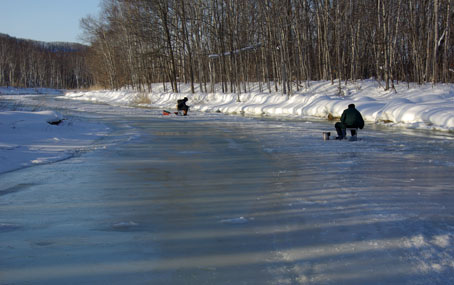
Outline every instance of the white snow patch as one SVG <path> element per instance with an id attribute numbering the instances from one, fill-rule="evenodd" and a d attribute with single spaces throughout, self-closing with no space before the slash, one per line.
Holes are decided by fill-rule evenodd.
<path id="1" fill-rule="evenodd" d="M 244 218 L 246 217 L 240 216 L 242 217 L 227 219 L 221 220 L 220 223 L 227 224 L 243 224 L 248 223 L 250 219 Z"/>
<path id="2" fill-rule="evenodd" d="M 117 229 L 127 229 L 132 227 L 136 227 L 140 225 L 139 224 L 133 221 L 128 221 L 126 222 L 122 221 L 124 222 L 120 222 L 112 224 L 112 228 Z"/>
<path id="3" fill-rule="evenodd" d="M 451 243 L 450 236 L 446 234 L 442 234 L 444 235 L 438 235 L 433 237 L 433 239 L 432 243 L 436 245 L 441 248 L 446 248 L 450 247 Z"/>
<path id="4" fill-rule="evenodd" d="M 71 119 L 65 119 L 63 115 L 57 112 L 53 111 L 27 112 L 23 111 L 2 111 L 0 115 L 0 173 L 6 172 L 33 165 L 54 162 L 70 157 L 76 152 L 96 147 L 93 144 L 95 140 L 105 135 L 108 128 L 102 124 L 82 122 Z M 57 125 L 51 124 L 48 122 L 57 122 L 61 122 Z"/>

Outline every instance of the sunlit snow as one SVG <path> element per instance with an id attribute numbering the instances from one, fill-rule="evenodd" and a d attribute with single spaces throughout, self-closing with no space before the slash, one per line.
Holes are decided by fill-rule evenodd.
<path id="1" fill-rule="evenodd" d="M 136 105 L 174 109 L 176 100 L 187 96 L 192 110 L 207 112 L 220 112 L 228 114 L 293 118 L 312 117 L 327 119 L 328 116 L 339 117 L 348 104 L 354 103 L 361 112 L 367 124 L 386 124 L 392 126 L 400 126 L 411 128 L 450 131 L 454 130 L 454 84 L 422 85 L 401 83 L 397 85 L 395 89 L 384 91 L 382 86 L 376 80 L 364 80 L 346 85 L 342 84 L 342 93 L 339 94 L 338 85 L 330 82 L 310 82 L 289 96 L 278 93 L 268 93 L 263 85 L 261 93 L 257 84 L 251 85 L 250 90 L 239 94 L 207 93 L 198 92 L 191 94 L 189 85 L 180 85 L 180 93 L 164 92 L 162 84 L 157 84 L 152 87 L 152 92 L 140 92 L 128 90 L 108 91 L 67 92 L 65 97 L 96 102 L 102 102 L 119 105 Z M 169 85 L 166 90 L 171 90 Z"/>

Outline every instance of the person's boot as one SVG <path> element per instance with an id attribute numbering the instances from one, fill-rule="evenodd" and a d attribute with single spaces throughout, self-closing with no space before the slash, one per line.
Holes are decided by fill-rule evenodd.
<path id="1" fill-rule="evenodd" d="M 342 139 L 346 138 L 346 131 L 347 130 L 343 129 L 339 132 L 338 133 L 338 137 L 336 137 L 336 140 L 344 140 Z"/>
<path id="2" fill-rule="evenodd" d="M 335 128 L 336 128 L 337 136 L 335 139 L 338 140 L 342 140 L 343 138 L 343 133 L 341 128 L 339 128 L 341 127 L 337 125 L 340 123 L 336 123 Z"/>

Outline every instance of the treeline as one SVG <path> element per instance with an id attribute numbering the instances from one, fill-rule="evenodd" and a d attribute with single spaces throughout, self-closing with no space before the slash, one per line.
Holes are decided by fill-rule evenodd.
<path id="1" fill-rule="evenodd" d="M 92 76 L 86 65 L 86 59 L 87 47 L 79 44 L 69 43 L 48 43 L 14 38 L 4 34 L 0 34 L 0 86 L 8 86 L 32 88 L 35 87 L 43 87 L 61 89 L 68 89 L 88 87 L 93 84 Z"/>
<path id="2" fill-rule="evenodd" d="M 454 82 L 454 0 L 208 0 L 104 0 L 102 12 L 96 17 L 85 17 L 81 22 L 85 38 L 90 44 L 88 63 L 96 83 L 113 89 L 125 86 L 140 88 L 151 88 L 151 82 L 171 82 L 172 90 L 178 92 L 178 82 L 188 82 L 193 87 L 199 83 L 201 91 L 212 92 L 215 83 L 221 83 L 223 92 L 247 92 L 249 82 L 258 82 L 263 90 L 279 90 L 287 95 L 299 89 L 309 80 L 330 80 L 338 83 L 341 91 L 341 82 L 374 77 L 387 89 L 393 88 L 396 81 L 417 82 Z"/>

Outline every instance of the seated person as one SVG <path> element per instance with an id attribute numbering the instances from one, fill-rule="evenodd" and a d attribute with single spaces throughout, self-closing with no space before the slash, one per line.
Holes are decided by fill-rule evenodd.
<path id="1" fill-rule="evenodd" d="M 189 109 L 189 106 L 186 105 L 186 103 L 188 100 L 188 98 L 186 97 L 183 99 L 177 100 L 177 110 L 179 111 L 183 111 L 183 115 L 186 116 Z"/>
<path id="2" fill-rule="evenodd" d="M 346 136 L 346 128 L 356 128 L 363 129 L 364 125 L 364 121 L 360 112 L 356 109 L 354 104 L 350 104 L 349 106 L 348 104 L 348 109 L 344 110 L 341 117 L 341 122 L 336 122 L 335 126 L 338 136 L 336 139 L 341 140 L 345 138 Z M 356 131 L 352 129 L 352 136 L 356 135 Z"/>

